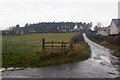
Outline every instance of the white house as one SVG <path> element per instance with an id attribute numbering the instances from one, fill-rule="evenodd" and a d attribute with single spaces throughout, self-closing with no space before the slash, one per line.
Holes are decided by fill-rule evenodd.
<path id="1" fill-rule="evenodd" d="M 78 28 L 77 25 L 77 23 L 74 28 L 75 29 L 71 29 L 68 31 L 73 32 L 79 32 L 81 28 Z"/>
<path id="2" fill-rule="evenodd" d="M 74 32 L 79 32 L 80 30 L 81 29 L 77 27 L 77 23 L 74 28 Z"/>
<path id="3" fill-rule="evenodd" d="M 111 35 L 118 34 L 120 33 L 120 19 L 112 19 L 110 27 L 110 33 Z"/>
<path id="4" fill-rule="evenodd" d="M 110 33 L 110 27 L 100 27 L 97 32 L 97 34 L 104 36 L 108 36 Z"/>

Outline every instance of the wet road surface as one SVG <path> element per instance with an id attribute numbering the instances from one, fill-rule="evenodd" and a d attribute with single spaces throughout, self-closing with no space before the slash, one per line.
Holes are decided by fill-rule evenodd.
<path id="1" fill-rule="evenodd" d="M 72 63 L 56 66 L 47 67 L 41 68 L 27 69 L 23 70 L 7 71 L 3 72 L 3 77 L 6 78 L 28 78 L 32 77 L 39 78 L 114 78 L 118 76 L 118 72 L 116 67 L 111 64 L 111 58 L 117 58 L 113 56 L 110 53 L 109 49 L 107 49 L 91 41 L 87 38 L 85 34 L 83 34 L 85 40 L 89 45 L 91 49 L 91 56 L 88 60 L 80 62 Z"/>

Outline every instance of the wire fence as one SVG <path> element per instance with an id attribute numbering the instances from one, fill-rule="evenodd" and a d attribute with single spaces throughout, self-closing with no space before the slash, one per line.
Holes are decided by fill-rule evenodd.
<path id="1" fill-rule="evenodd" d="M 2 41 L 2 52 L 3 54 L 7 54 L 8 53 L 9 54 L 10 53 L 14 54 L 12 53 L 21 53 L 19 54 L 24 53 L 29 53 L 33 52 L 38 49 L 41 49 L 41 41 L 24 41 L 26 40 L 20 41 L 11 41 L 6 40 Z"/>

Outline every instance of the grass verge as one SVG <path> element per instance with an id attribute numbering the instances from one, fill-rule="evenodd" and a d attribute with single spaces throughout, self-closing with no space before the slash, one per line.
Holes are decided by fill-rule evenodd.
<path id="1" fill-rule="evenodd" d="M 100 45 L 110 49 L 112 50 L 111 54 L 115 56 L 120 58 L 120 47 L 116 45 L 112 44 L 109 43 L 105 41 L 95 40 L 93 41 Z"/>
<path id="2" fill-rule="evenodd" d="M 81 61 L 88 59 L 90 55 L 90 49 L 87 43 L 86 44 L 81 34 L 77 33 L 45 33 L 41 33 L 39 34 L 22 35 L 12 36 L 3 36 L 3 40 L 16 40 L 14 41 L 9 41 L 6 43 L 2 43 L 3 50 L 2 55 L 2 66 L 6 68 L 9 67 L 23 67 L 27 68 L 29 67 L 31 68 L 36 67 L 40 67 L 51 66 L 63 64 L 68 63 L 74 62 Z M 77 43 L 76 46 L 75 44 L 73 48 L 68 48 L 64 51 L 58 49 L 58 50 L 51 49 L 43 51 L 41 49 L 41 44 L 39 40 L 40 40 L 44 37 L 46 40 L 47 41 L 67 41 L 68 43 L 73 36 L 73 41 Z M 78 43 L 78 42 L 82 41 L 80 42 L 82 43 Z M 34 40 L 35 42 L 33 42 Z M 38 42 L 36 42 L 37 40 Z M 75 36 L 76 35 L 78 36 Z"/>
<path id="3" fill-rule="evenodd" d="M 25 68 L 29 67 L 33 68 L 31 67 L 40 67 L 51 66 L 63 64 L 68 63 L 74 62 L 81 61 L 88 59 L 90 55 L 89 52 L 90 54 L 90 49 L 88 45 L 86 44 L 88 43 L 83 42 L 81 43 L 79 43 L 75 45 L 72 49 L 69 48 L 64 51 L 58 50 L 50 50 L 46 51 L 48 50 L 43 51 L 39 49 L 30 54 L 28 54 L 16 56 L 13 54 L 8 54 L 7 56 L 3 56 L 3 67 L 7 68 L 8 67 L 25 67 Z"/>

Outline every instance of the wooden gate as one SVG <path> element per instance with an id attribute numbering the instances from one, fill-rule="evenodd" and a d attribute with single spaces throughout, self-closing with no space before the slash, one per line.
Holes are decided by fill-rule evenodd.
<path id="1" fill-rule="evenodd" d="M 73 46 L 73 42 L 72 41 L 68 42 L 60 41 L 62 42 L 54 42 L 56 41 L 46 42 L 44 38 L 43 37 L 42 42 L 42 49 L 45 50 L 47 48 L 55 49 L 58 48 L 62 50 L 64 50 L 68 47 L 72 48 Z M 57 45 L 58 43 L 59 45 L 60 46 Z"/>

